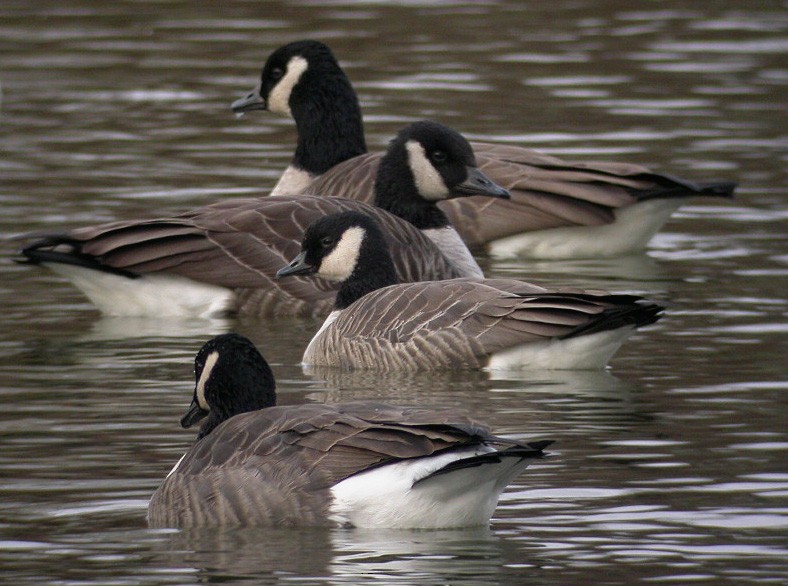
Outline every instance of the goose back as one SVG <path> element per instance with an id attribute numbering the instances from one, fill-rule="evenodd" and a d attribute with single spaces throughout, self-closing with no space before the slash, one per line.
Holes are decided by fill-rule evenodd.
<path id="1" fill-rule="evenodd" d="M 148 518 L 150 525 L 160 527 L 214 525 L 318 526 L 335 524 L 331 517 L 332 487 L 353 475 L 397 461 L 421 458 L 457 449 L 486 445 L 499 449 L 520 448 L 524 457 L 539 455 L 545 443 L 529 445 L 493 436 L 485 425 L 451 411 L 395 407 L 377 403 L 358 402 L 333 405 L 306 405 L 268 408 L 232 417 L 196 443 L 156 491 L 150 501 Z M 211 494 L 210 503 L 204 500 Z"/>
<path id="2" fill-rule="evenodd" d="M 639 251 L 687 197 L 698 195 L 731 197 L 735 183 L 724 181 L 698 184 L 655 172 L 643 166 L 611 162 L 577 162 L 566 161 L 515 145 L 500 145 L 477 142 L 472 145 L 480 168 L 495 182 L 511 192 L 512 199 L 495 201 L 477 198 L 441 202 L 440 207 L 468 245 L 474 247 L 490 244 L 493 254 L 504 255 L 511 253 L 548 258 L 615 256 Z M 377 155 L 361 154 L 365 150 L 360 108 L 352 85 L 328 47 L 317 41 L 306 40 L 292 43 L 279 48 L 271 54 L 262 72 L 260 85 L 252 94 L 235 102 L 232 108 L 238 112 L 263 109 L 293 117 L 298 131 L 297 148 L 287 173 L 277 185 L 278 192 L 335 194 L 367 201 L 371 198 Z M 340 154 L 334 143 L 340 133 L 353 135 L 354 155 Z M 271 76 L 272 66 L 289 69 L 291 65 L 301 75 L 286 82 Z M 315 178 L 312 184 L 302 180 L 289 185 L 288 175 L 296 176 Z M 637 209 L 644 201 L 659 201 L 660 205 L 653 204 Z M 326 68 L 331 75 L 319 75 Z"/>
<path id="3" fill-rule="evenodd" d="M 387 527 L 455 527 L 488 523 L 502 489 L 552 441 L 522 442 L 494 436 L 486 426 L 452 410 L 393 406 L 370 402 L 276 407 L 275 381 L 271 368 L 249 339 L 231 332 L 210 339 L 195 356 L 195 387 L 191 404 L 180 422 L 185 428 L 202 421 L 197 441 L 175 466 L 149 500 L 148 519 L 152 526 L 259 525 L 269 526 L 340 525 Z"/>
<path id="4" fill-rule="evenodd" d="M 384 228 L 385 237 L 394 254 L 393 258 L 398 277 L 402 282 L 453 278 L 461 275 L 426 236 L 409 223 L 372 205 L 341 198 L 309 196 L 276 196 L 264 198 L 227 200 L 169 218 L 140 221 L 123 221 L 76 229 L 63 235 L 44 235 L 22 250 L 30 262 L 75 262 L 100 271 L 113 272 L 133 280 L 152 275 L 172 275 L 232 290 L 234 296 L 230 311 L 261 316 L 282 315 L 324 315 L 329 312 L 338 286 L 321 279 L 298 278 L 275 281 L 276 270 L 298 251 L 301 238 L 306 227 L 319 217 L 340 211 L 359 210 L 376 218 Z"/>
<path id="5" fill-rule="evenodd" d="M 306 365 L 393 370 L 490 367 L 494 368 L 603 369 L 612 355 L 635 328 L 658 321 L 664 308 L 653 302 L 633 295 L 614 295 L 599 291 L 553 290 L 511 279 L 456 279 L 437 282 L 397 283 L 382 233 L 373 218 L 354 212 L 347 212 L 321 218 L 306 229 L 299 255 L 277 273 L 281 277 L 293 275 L 318 275 L 341 282 L 334 309 L 307 347 L 303 361 Z"/>
<path id="6" fill-rule="evenodd" d="M 662 308 L 639 297 L 577 290 L 551 291 L 536 285 L 508 279 L 456 279 L 450 281 L 393 285 L 369 293 L 345 309 L 311 341 L 302 361 L 308 365 L 387 370 L 428 370 L 446 368 L 479 368 L 487 366 L 493 356 L 516 347 L 547 344 L 577 336 L 624 329 L 626 335 L 636 328 L 658 320 Z M 565 355 L 561 366 L 544 364 L 545 368 L 574 368 L 573 356 Z M 603 368 L 608 357 L 590 368 Z"/>
<path id="7" fill-rule="evenodd" d="M 316 315 L 328 312 L 332 287 L 322 282 L 300 281 L 282 285 L 273 281 L 276 270 L 295 248 L 305 228 L 318 217 L 352 209 L 379 218 L 394 250 L 396 281 L 440 279 L 483 275 L 477 263 L 436 203 L 440 200 L 482 194 L 489 197 L 508 197 L 509 193 L 492 182 L 478 169 L 469 143 L 455 131 L 427 120 L 409 124 L 396 135 L 380 163 L 374 188 L 376 208 L 356 200 L 334 198 L 281 196 L 221 202 L 173 217 L 146 221 L 118 222 L 74 231 L 67 235 L 46 237 L 27 246 L 22 252 L 29 262 L 46 264 L 69 277 L 101 310 L 112 315 L 157 315 L 208 316 L 230 312 L 261 315 Z"/>
<path id="8" fill-rule="evenodd" d="M 561 228 L 602 226 L 615 222 L 617 210 L 651 199 L 671 199 L 677 208 L 683 199 L 695 195 L 731 197 L 736 184 L 721 182 L 704 185 L 656 173 L 641 165 L 619 162 L 571 162 L 518 146 L 471 142 L 479 169 L 511 194 L 511 199 L 466 198 L 443 201 L 438 204 L 467 244 L 473 248 L 479 248 L 490 242 L 520 234 Z M 370 202 L 374 197 L 374 183 L 381 153 L 367 153 L 339 163 L 317 178 L 303 190 L 303 194 L 340 193 L 345 197 Z"/>

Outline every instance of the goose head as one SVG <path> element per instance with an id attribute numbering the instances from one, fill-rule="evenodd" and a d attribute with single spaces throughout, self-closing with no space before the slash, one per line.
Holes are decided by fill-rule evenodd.
<path id="1" fill-rule="evenodd" d="M 265 110 L 294 118 L 298 132 L 298 140 L 291 165 L 298 171 L 304 171 L 313 177 L 323 174 L 336 164 L 367 152 L 360 105 L 352 85 L 330 50 L 325 44 L 310 39 L 287 44 L 274 51 L 263 67 L 259 85 L 247 95 L 233 102 L 231 109 L 238 114 L 256 110 Z"/>
<path id="2" fill-rule="evenodd" d="M 375 182 L 375 204 L 423 230 L 450 226 L 449 220 L 437 204 L 444 200 L 472 196 L 481 196 L 506 199 L 510 197 L 509 192 L 492 181 L 477 166 L 473 151 L 467 140 L 453 129 L 432 121 L 419 121 L 404 127 L 390 143 L 378 169 Z"/>
<path id="3" fill-rule="evenodd" d="M 447 199 L 477 195 L 506 199 L 510 198 L 509 192 L 492 181 L 478 168 L 471 145 L 460 133 L 440 123 L 425 120 L 413 123 L 401 129 L 391 142 L 381 162 L 376 181 L 376 195 L 384 193 L 393 186 L 406 182 L 407 186 L 399 186 L 404 191 L 409 191 L 427 202 L 435 202 Z"/>
<path id="4" fill-rule="evenodd" d="M 317 275 L 328 280 L 342 282 L 336 298 L 335 309 L 344 309 L 371 291 L 398 283 L 396 272 L 382 232 L 375 220 L 359 212 L 349 211 L 326 216 L 315 221 L 306 230 L 301 247 L 301 253 L 287 265 L 278 271 L 277 277 L 296 275 Z"/>
<path id="5" fill-rule="evenodd" d="M 224 421 L 238 414 L 274 406 L 276 402 L 274 377 L 268 364 L 250 340 L 237 334 L 229 333 L 212 338 L 200 349 L 195 358 L 195 375 L 196 383 L 192 402 L 187 412 L 181 419 L 181 426 L 187 428 L 206 418 L 199 432 L 198 439 L 203 437 Z"/>
<path id="6" fill-rule="evenodd" d="M 320 99 L 325 90 L 332 90 L 336 94 L 341 95 L 341 103 L 353 102 L 360 113 L 356 96 L 349 81 L 328 46 L 320 42 L 311 40 L 303 40 L 287 44 L 277 49 L 270 55 L 262 69 L 260 83 L 247 95 L 232 103 L 231 108 L 236 114 L 256 110 L 264 110 L 298 118 L 293 109 Z"/>

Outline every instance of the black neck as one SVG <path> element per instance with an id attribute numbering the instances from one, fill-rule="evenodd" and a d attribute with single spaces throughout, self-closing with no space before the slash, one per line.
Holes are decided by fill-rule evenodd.
<path id="1" fill-rule="evenodd" d="M 206 384 L 211 385 L 211 393 L 216 399 L 199 431 L 198 439 L 207 435 L 215 428 L 228 419 L 240 414 L 271 407 L 276 405 L 275 383 L 272 370 L 253 346 L 241 348 L 233 355 L 224 359 L 226 363 L 221 366 L 221 380 L 211 380 Z"/>
<path id="2" fill-rule="evenodd" d="M 298 168 L 303 169 L 314 175 L 322 174 L 332 167 L 351 158 L 367 152 L 360 106 L 357 97 L 344 73 L 337 66 L 335 71 L 323 71 L 305 72 L 303 81 L 294 90 L 294 94 L 290 101 L 291 111 L 296 122 L 298 137 L 297 145 L 292 163 Z"/>
<path id="3" fill-rule="evenodd" d="M 398 283 L 397 275 L 389 252 L 386 244 L 381 235 L 380 241 L 375 240 L 371 242 L 366 237 L 362 246 L 356 266 L 350 277 L 343 282 L 336 296 L 335 309 L 340 310 L 344 309 L 368 293 L 384 287 Z"/>
<path id="4" fill-rule="evenodd" d="M 401 196 L 397 199 L 392 198 L 386 201 L 378 197 L 376 192 L 375 204 L 379 207 L 395 215 L 412 224 L 420 230 L 439 228 L 444 228 L 451 225 L 447 217 L 433 202 L 429 202 L 418 197 L 409 198 L 405 202 Z"/>
<path id="5" fill-rule="evenodd" d="M 404 149 L 397 149 L 396 151 L 390 150 L 381 161 L 375 183 L 375 205 L 409 222 L 421 230 L 448 227 L 450 223 L 446 215 L 437 207 L 436 202 L 426 200 L 419 195 Z"/>
<path id="6" fill-rule="evenodd" d="M 206 436 L 221 423 L 225 420 L 222 417 L 213 412 L 210 412 L 205 421 L 201 426 L 197 438 L 198 440 Z"/>

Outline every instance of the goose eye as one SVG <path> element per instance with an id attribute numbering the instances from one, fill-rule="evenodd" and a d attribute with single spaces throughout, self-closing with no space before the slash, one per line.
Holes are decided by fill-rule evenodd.
<path id="1" fill-rule="evenodd" d="M 326 248 L 330 247 L 333 243 L 333 239 L 330 237 L 325 237 L 320 240 L 321 245 L 325 248 Z"/>
<path id="2" fill-rule="evenodd" d="M 273 79 L 277 80 L 281 78 L 284 74 L 284 72 L 282 68 L 276 67 L 271 70 L 270 75 Z"/>
<path id="3" fill-rule="evenodd" d="M 432 153 L 431 157 L 434 162 L 439 163 L 445 162 L 447 158 L 447 154 L 443 151 L 437 150 Z"/>

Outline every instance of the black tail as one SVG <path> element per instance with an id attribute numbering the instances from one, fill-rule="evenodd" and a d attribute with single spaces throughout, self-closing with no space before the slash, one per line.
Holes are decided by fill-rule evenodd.
<path id="1" fill-rule="evenodd" d="M 24 258 L 15 260 L 21 264 L 30 264 L 53 263 L 72 265 L 134 279 L 140 276 L 130 271 L 105 265 L 95 256 L 82 253 L 79 241 L 64 235 L 51 235 L 36 241 L 22 249 L 20 253 Z"/>
<path id="2" fill-rule="evenodd" d="M 452 462 L 440 469 L 414 483 L 414 486 L 419 483 L 439 475 L 448 473 L 463 469 L 477 467 L 485 464 L 500 463 L 504 458 L 535 459 L 543 457 L 545 448 L 553 443 L 555 440 L 542 440 L 531 442 L 515 445 L 502 450 L 478 455 Z"/>
<path id="3" fill-rule="evenodd" d="M 664 307 L 652 301 L 640 297 L 624 295 L 610 295 L 610 301 L 617 302 L 622 305 L 606 309 L 589 322 L 578 327 L 561 337 L 563 339 L 605 331 L 613 330 L 627 326 L 642 327 L 654 323 L 663 317 Z"/>
<path id="4" fill-rule="evenodd" d="M 661 199 L 680 198 L 696 196 L 704 196 L 732 198 L 738 183 L 727 181 L 696 183 L 670 176 L 653 176 L 656 186 L 650 189 L 633 189 L 629 192 L 639 201 L 644 201 L 652 199 Z"/>
<path id="5" fill-rule="evenodd" d="M 735 182 L 727 181 L 729 182 L 713 182 L 697 184 L 700 190 L 698 195 L 732 198 L 737 185 Z"/>

